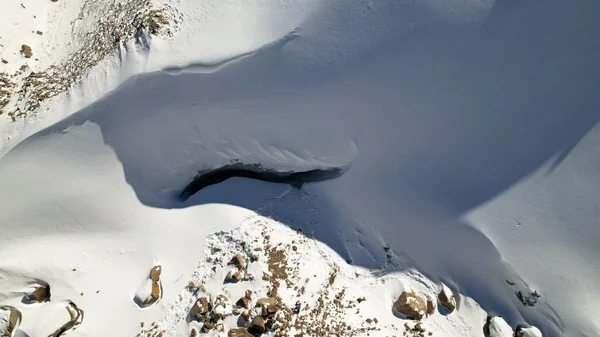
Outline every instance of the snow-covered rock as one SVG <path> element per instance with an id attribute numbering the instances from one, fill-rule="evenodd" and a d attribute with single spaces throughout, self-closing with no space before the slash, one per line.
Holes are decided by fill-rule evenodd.
<path id="1" fill-rule="evenodd" d="M 438 300 L 440 301 L 440 304 L 450 312 L 454 311 L 456 307 L 456 300 L 452 291 L 444 284 L 442 284 L 442 287 L 438 296 Z"/>
<path id="2" fill-rule="evenodd" d="M 394 304 L 394 309 L 407 317 L 419 320 L 423 318 L 427 312 L 427 305 L 425 301 L 418 295 L 412 291 L 404 291 L 396 301 Z"/>
<path id="3" fill-rule="evenodd" d="M 503 318 L 499 316 L 488 316 L 488 317 L 484 326 L 484 333 L 485 337 L 513 337 L 513 330 Z"/>
<path id="4" fill-rule="evenodd" d="M 523 327 L 519 325 L 516 330 L 515 332 L 515 336 L 518 337 L 542 337 L 542 333 L 541 332 L 537 327 L 531 326 L 527 326 Z"/>

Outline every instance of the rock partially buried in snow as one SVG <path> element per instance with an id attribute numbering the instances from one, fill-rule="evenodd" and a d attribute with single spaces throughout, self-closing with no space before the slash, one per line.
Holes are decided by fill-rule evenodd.
<path id="1" fill-rule="evenodd" d="M 237 271 L 231 271 L 226 275 L 225 280 L 227 282 L 237 283 L 238 282 L 242 280 L 244 276 L 244 273 L 242 269 L 238 269 Z"/>
<path id="2" fill-rule="evenodd" d="M 516 337 L 542 337 L 542 335 L 541 331 L 537 328 L 533 326 L 528 326 L 520 324 L 519 324 L 516 329 L 515 334 Z"/>
<path id="3" fill-rule="evenodd" d="M 245 260 L 241 254 L 236 254 L 228 263 L 228 265 L 233 265 L 239 268 L 244 268 L 245 266 Z"/>
<path id="4" fill-rule="evenodd" d="M 249 328 L 248 327 L 248 332 L 255 335 L 259 335 L 263 334 L 266 330 L 265 324 L 265 320 L 260 316 L 256 316 L 252 321 Z"/>
<path id="5" fill-rule="evenodd" d="M 31 58 L 33 54 L 32 55 L 32 50 L 30 46 L 26 45 L 22 45 L 21 49 L 21 53 L 23 54 L 25 58 Z"/>
<path id="6" fill-rule="evenodd" d="M 454 311 L 456 307 L 456 300 L 452 292 L 448 287 L 443 284 L 442 283 L 442 288 L 438 297 L 440 304 L 450 312 Z"/>
<path id="7" fill-rule="evenodd" d="M 416 319 L 420 320 L 424 317 L 427 311 L 427 307 L 426 303 L 422 298 L 411 291 L 404 291 L 395 303 L 394 308 L 398 313 L 402 314 L 408 318 Z"/>
<path id="8" fill-rule="evenodd" d="M 513 337 L 513 332 L 511 328 L 508 324 L 502 317 L 498 316 L 488 316 L 485 324 L 483 328 L 485 337 Z"/>
<path id="9" fill-rule="evenodd" d="M 155 304 L 162 296 L 162 283 L 160 277 L 161 277 L 162 267 L 158 265 L 152 268 L 146 281 L 140 288 L 136 294 L 135 301 L 139 306 L 143 308 L 151 306 Z"/>
<path id="10" fill-rule="evenodd" d="M 73 329 L 73 328 L 82 323 L 83 319 L 83 311 L 78 308 L 72 301 L 66 307 L 70 317 L 69 321 L 68 321 L 59 328 L 52 334 L 47 337 L 58 337 L 62 335 L 69 330 Z"/>
<path id="11" fill-rule="evenodd" d="M 230 337 L 255 337 L 250 333 L 244 328 L 234 328 L 229 330 L 228 335 Z"/>
<path id="12" fill-rule="evenodd" d="M 20 324 L 21 320 L 21 314 L 16 308 L 8 306 L 3 306 L 5 307 L 0 307 L 0 332 L 1 336 L 13 337 Z"/>
<path id="13" fill-rule="evenodd" d="M 26 300 L 29 302 L 38 302 L 38 303 L 50 301 L 51 294 L 50 291 L 50 286 L 47 284 L 44 285 L 40 284 L 35 284 L 34 286 L 34 290 L 30 294 L 26 295 Z"/>
<path id="14" fill-rule="evenodd" d="M 199 297 L 194 304 L 191 309 L 191 316 L 197 319 L 201 318 L 203 316 L 207 316 L 211 308 L 208 299 L 205 297 Z"/>

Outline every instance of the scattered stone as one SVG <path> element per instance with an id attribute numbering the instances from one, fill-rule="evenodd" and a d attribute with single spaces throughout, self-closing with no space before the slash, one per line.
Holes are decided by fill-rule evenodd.
<path id="1" fill-rule="evenodd" d="M 452 292 L 448 287 L 443 284 L 442 283 L 442 288 L 438 297 L 440 304 L 450 312 L 454 311 L 456 307 L 456 300 Z"/>
<path id="2" fill-rule="evenodd" d="M 235 283 L 240 281 L 242 280 L 244 275 L 243 270 L 239 269 L 235 272 L 231 271 L 226 275 L 225 280 L 227 282 L 231 282 Z"/>
<path id="3" fill-rule="evenodd" d="M 213 323 L 209 322 L 205 322 L 200 331 L 200 332 L 205 333 L 207 333 L 214 329 L 214 327 Z"/>
<path id="4" fill-rule="evenodd" d="M 37 32 L 36 30 L 36 34 L 41 36 L 42 34 L 43 36 L 43 32 L 38 30 Z"/>
<path id="5" fill-rule="evenodd" d="M 276 299 L 271 297 L 266 297 L 268 298 L 262 298 L 257 301 L 256 304 L 257 308 L 259 306 L 263 306 L 267 307 L 271 305 L 275 305 L 277 304 L 277 300 Z"/>
<path id="6" fill-rule="evenodd" d="M 522 291 L 517 291 L 516 294 L 518 298 L 522 303 L 524 306 L 528 307 L 532 307 L 536 305 L 538 301 L 539 297 L 541 297 L 541 295 L 536 291 L 531 292 L 529 295 L 525 295 Z"/>
<path id="7" fill-rule="evenodd" d="M 242 307 L 246 309 L 249 309 L 250 307 L 250 302 L 248 298 L 246 297 L 241 297 L 236 303 L 236 305 Z"/>
<path id="8" fill-rule="evenodd" d="M 252 321 L 249 328 L 248 327 L 248 332 L 255 335 L 260 335 L 264 333 L 266 331 L 264 318 L 260 316 L 256 316 Z"/>
<path id="9" fill-rule="evenodd" d="M 3 59 L 0 61 L 5 64 L 8 64 L 9 62 L 7 60 Z"/>
<path id="10" fill-rule="evenodd" d="M 255 254 L 254 254 L 252 255 L 251 256 L 251 262 L 255 262 L 259 260 L 259 256 Z"/>
<path id="11" fill-rule="evenodd" d="M 248 310 L 246 310 L 241 313 L 241 317 L 245 320 L 244 321 L 248 322 L 250 319 L 250 314 Z"/>
<path id="12" fill-rule="evenodd" d="M 398 312 L 409 318 L 420 320 L 424 317 L 427 310 L 427 306 L 425 301 L 422 298 L 411 291 L 404 291 L 395 303 L 393 308 Z"/>
<path id="13" fill-rule="evenodd" d="M 293 251 L 297 251 L 297 246 L 295 245 L 292 246 Z"/>
<path id="14" fill-rule="evenodd" d="M 21 49 L 21 53 L 23 54 L 25 58 L 31 58 L 33 54 L 32 51 L 31 47 L 27 45 L 22 45 Z"/>
<path id="15" fill-rule="evenodd" d="M 255 337 L 250 333 L 244 328 L 234 328 L 229 330 L 228 335 L 230 337 Z"/>
<path id="16" fill-rule="evenodd" d="M 198 331 L 194 328 L 192 328 L 190 335 L 190 337 L 197 337 L 198 335 Z"/>
<path id="17" fill-rule="evenodd" d="M 236 316 L 240 315 L 240 313 L 241 313 L 239 309 L 235 308 L 232 310 L 232 314 Z"/>
<path id="18" fill-rule="evenodd" d="M 227 265 L 233 265 L 239 268 L 244 268 L 245 264 L 245 261 L 242 255 L 240 254 L 236 254 L 228 263 Z"/>
<path id="19" fill-rule="evenodd" d="M 357 302 L 362 303 L 360 302 L 366 301 L 365 297 L 361 297 L 357 299 Z"/>

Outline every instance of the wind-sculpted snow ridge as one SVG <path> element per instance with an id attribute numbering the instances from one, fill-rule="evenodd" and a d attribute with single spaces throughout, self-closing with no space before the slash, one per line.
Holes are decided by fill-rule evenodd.
<path id="1" fill-rule="evenodd" d="M 268 182 L 288 184 L 297 188 L 301 188 L 303 184 L 333 179 L 342 175 L 348 169 L 335 167 L 331 168 L 313 169 L 302 171 L 280 171 L 276 169 L 271 169 L 259 164 L 250 164 L 236 163 L 201 172 L 184 189 L 180 195 L 181 199 L 186 200 L 191 196 L 206 187 L 223 182 L 233 177 L 250 178 Z"/>

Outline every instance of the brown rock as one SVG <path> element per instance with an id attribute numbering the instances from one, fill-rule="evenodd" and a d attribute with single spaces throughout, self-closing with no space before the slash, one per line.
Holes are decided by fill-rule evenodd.
<path id="1" fill-rule="evenodd" d="M 45 302 L 50 300 L 50 287 L 49 285 L 43 286 L 45 285 L 36 285 L 34 291 L 26 297 L 30 300 L 28 301 L 37 302 Z"/>
<path id="2" fill-rule="evenodd" d="M 214 329 L 214 324 L 210 322 L 205 322 L 200 331 L 203 333 L 207 333 Z"/>
<path id="3" fill-rule="evenodd" d="M 0 61 L 5 64 L 8 64 L 9 62 L 7 60 L 3 59 Z"/>
<path id="4" fill-rule="evenodd" d="M 263 298 L 259 299 L 256 303 L 256 306 L 266 306 L 275 305 L 277 304 L 277 300 L 275 298 L 271 297 L 266 297 L 268 298 Z"/>
<path id="5" fill-rule="evenodd" d="M 241 313 L 241 316 L 247 323 L 250 319 L 250 315 L 249 311 L 246 310 Z"/>
<path id="6" fill-rule="evenodd" d="M 394 305 L 394 309 L 407 317 L 420 320 L 425 316 L 427 310 L 427 306 L 425 301 L 420 297 L 411 291 L 404 291 L 395 303 Z"/>
<path id="7" fill-rule="evenodd" d="M 162 269 L 160 265 L 157 265 L 152 268 L 150 272 L 150 279 L 155 282 L 158 282 L 160 279 Z"/>
<path id="8" fill-rule="evenodd" d="M 226 276 L 225 281 L 229 282 L 233 282 L 235 283 L 241 281 L 243 278 L 243 271 L 240 269 L 234 272 L 229 272 Z"/>
<path id="9" fill-rule="evenodd" d="M 244 297 L 242 297 L 236 302 L 236 306 L 237 305 L 244 308 L 249 309 L 250 307 L 250 302 L 248 298 Z"/>
<path id="10" fill-rule="evenodd" d="M 265 320 L 260 316 L 256 316 L 252 321 L 249 328 L 248 327 L 248 332 L 255 335 L 260 335 L 264 333 L 266 329 L 265 326 Z"/>
<path id="11" fill-rule="evenodd" d="M 228 263 L 228 265 L 234 265 L 239 268 L 243 268 L 245 266 L 245 262 L 243 256 L 240 254 L 236 254 Z"/>
<path id="12" fill-rule="evenodd" d="M 255 337 L 250 333 L 244 328 L 234 328 L 229 330 L 228 335 L 230 337 Z"/>
<path id="13" fill-rule="evenodd" d="M 43 32 L 38 30 L 38 31 L 35 32 L 39 35 L 43 35 Z"/>
<path id="14" fill-rule="evenodd" d="M 249 300 L 251 299 L 253 293 L 252 290 L 246 290 L 245 294 L 245 298 Z"/>
<path id="15" fill-rule="evenodd" d="M 435 311 L 435 306 L 432 300 L 427 300 L 427 315 L 432 315 Z"/>
<path id="16" fill-rule="evenodd" d="M 241 313 L 239 309 L 235 308 L 232 310 L 232 314 L 238 316 L 236 315 L 240 315 L 240 313 Z"/>
<path id="17" fill-rule="evenodd" d="M 194 304 L 191 309 L 191 315 L 196 318 L 207 315 L 210 310 L 210 306 L 208 300 L 204 297 L 199 297 Z"/>
<path id="18" fill-rule="evenodd" d="M 455 310 L 456 306 L 456 300 L 454 296 L 450 290 L 449 289 L 445 289 L 443 288 L 438 296 L 438 299 L 441 305 L 452 313 Z M 447 293 L 449 293 L 449 297 L 448 295 Z"/>
<path id="19" fill-rule="evenodd" d="M 197 337 L 198 335 L 198 331 L 194 328 L 192 328 L 190 335 L 190 337 Z"/>
<path id="20" fill-rule="evenodd" d="M 23 54 L 25 58 L 31 58 L 33 54 L 32 55 L 32 50 L 30 46 L 26 45 L 22 45 L 21 49 L 21 53 Z"/>

